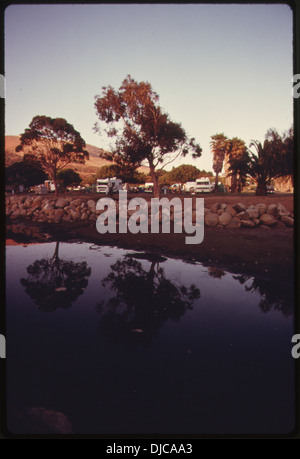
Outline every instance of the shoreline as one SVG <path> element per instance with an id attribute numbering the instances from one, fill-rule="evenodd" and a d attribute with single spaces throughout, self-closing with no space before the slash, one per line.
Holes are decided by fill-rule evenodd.
<path id="1" fill-rule="evenodd" d="M 199 262 L 206 266 L 214 267 L 236 273 L 258 276 L 268 279 L 277 279 L 281 282 L 290 281 L 294 276 L 294 228 L 284 227 L 231 228 L 225 227 L 205 227 L 203 243 L 189 245 L 185 243 L 185 233 L 175 234 L 144 234 L 140 233 L 136 234 L 128 233 L 124 234 L 112 233 L 101 234 L 97 232 L 95 224 L 89 225 L 83 222 L 71 223 L 53 223 L 45 222 L 41 223 L 24 221 L 16 223 L 7 221 L 7 239 L 12 239 L 20 243 L 61 241 L 62 242 L 85 242 L 102 246 L 113 246 L 134 251 L 150 252 L 172 258 L 179 258 L 190 263 Z"/>

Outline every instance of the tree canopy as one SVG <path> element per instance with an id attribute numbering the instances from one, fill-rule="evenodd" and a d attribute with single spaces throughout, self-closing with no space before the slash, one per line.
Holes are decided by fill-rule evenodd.
<path id="1" fill-rule="evenodd" d="M 271 184 L 272 179 L 288 176 L 293 177 L 293 144 L 294 140 L 293 129 L 290 129 L 281 136 L 275 129 L 269 129 L 266 134 L 264 142 L 252 141 L 249 147 L 242 157 L 233 159 L 229 169 L 234 173 L 238 173 L 244 176 L 253 178 L 257 184 L 256 195 L 267 195 L 267 186 Z M 250 150 L 254 147 L 255 151 Z"/>
<path id="2" fill-rule="evenodd" d="M 79 163 L 83 164 L 89 157 L 88 153 L 85 149 L 86 144 L 77 130 L 63 118 L 54 118 L 36 115 L 32 120 L 28 127 L 20 137 L 20 144 L 16 147 L 16 151 L 22 151 L 27 150 L 32 153 L 36 154 L 44 170 L 54 182 L 57 194 L 57 172 L 72 163 Z"/>
<path id="3" fill-rule="evenodd" d="M 12 164 L 6 168 L 5 175 L 6 184 L 15 185 L 22 185 L 27 188 L 33 186 L 38 185 L 44 182 L 48 177 L 44 171 L 42 167 L 41 162 L 34 156 L 36 155 L 25 154 L 22 160 Z"/>
<path id="4" fill-rule="evenodd" d="M 191 152 L 194 158 L 201 156 L 201 149 L 194 138 L 188 139 L 186 132 L 179 123 L 171 121 L 168 114 L 158 105 L 159 97 L 148 82 L 137 82 L 128 74 L 117 91 L 110 86 L 103 87 L 102 96 L 95 96 L 95 109 L 100 122 L 104 122 L 108 127 L 105 131 L 108 136 L 114 140 L 111 153 L 103 153 L 102 157 L 112 160 L 120 165 L 132 164 L 139 166 L 146 162 L 150 169 L 151 178 L 154 184 L 154 193 L 157 197 L 159 193 L 158 180 L 156 170 L 158 166 L 163 167 L 181 155 L 185 156 Z M 98 123 L 95 127 L 98 132 L 102 133 L 100 125 Z"/>
<path id="5" fill-rule="evenodd" d="M 77 172 L 70 168 L 66 168 L 68 169 L 63 169 L 58 172 L 57 177 L 58 182 L 61 188 L 62 187 L 65 191 L 67 187 L 72 186 L 79 186 L 82 181 L 81 177 L 80 176 Z"/>
<path id="6" fill-rule="evenodd" d="M 141 183 L 145 183 L 146 179 L 147 179 L 147 175 L 138 171 L 131 167 L 127 168 L 121 166 L 117 164 L 110 165 L 105 165 L 100 168 L 96 174 L 96 178 L 100 178 L 100 179 L 116 177 L 122 179 L 123 183 L 129 183 L 134 184 Z"/>

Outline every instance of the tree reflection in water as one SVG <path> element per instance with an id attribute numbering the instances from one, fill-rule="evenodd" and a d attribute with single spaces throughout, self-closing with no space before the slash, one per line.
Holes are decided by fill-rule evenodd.
<path id="1" fill-rule="evenodd" d="M 110 288 L 116 294 L 106 302 L 103 301 L 97 305 L 97 310 L 101 315 L 99 326 L 99 333 L 116 342 L 121 341 L 130 345 L 139 344 L 147 345 L 158 332 L 163 323 L 170 319 L 177 321 L 191 308 L 194 300 L 200 298 L 200 290 L 193 285 L 189 287 L 178 285 L 166 278 L 164 271 L 159 264 L 167 260 L 162 257 L 142 255 L 132 255 L 118 261 L 111 266 L 111 272 L 102 281 L 102 286 Z M 150 261 L 150 267 L 147 271 L 136 258 L 144 258 Z"/>
<path id="2" fill-rule="evenodd" d="M 261 298 L 259 303 L 259 307 L 261 308 L 262 312 L 266 313 L 272 310 L 276 310 L 281 311 L 282 314 L 287 317 L 293 314 L 293 289 L 289 286 L 285 286 L 280 282 L 276 282 L 261 278 L 254 277 L 254 278 L 244 274 L 240 275 L 234 275 L 233 278 L 239 281 L 243 285 L 251 279 L 250 285 L 245 285 L 245 290 L 248 292 L 256 292 L 260 294 Z"/>
<path id="3" fill-rule="evenodd" d="M 27 267 L 28 279 L 21 278 L 20 282 L 25 288 L 26 292 L 39 308 L 41 311 L 53 311 L 59 308 L 69 308 L 72 304 L 84 291 L 88 284 L 88 278 L 91 273 L 91 268 L 88 267 L 86 262 L 77 263 L 67 260 L 60 259 L 58 254 L 59 250 L 59 242 L 56 242 L 56 246 L 54 254 L 52 258 L 46 258 L 37 260 Z"/>

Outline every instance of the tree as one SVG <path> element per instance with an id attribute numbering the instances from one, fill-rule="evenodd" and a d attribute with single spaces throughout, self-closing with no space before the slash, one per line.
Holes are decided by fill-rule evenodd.
<path id="1" fill-rule="evenodd" d="M 79 186 L 82 181 L 81 177 L 80 176 L 77 172 L 70 168 L 66 169 L 63 169 L 57 172 L 57 180 L 59 184 L 63 189 L 66 192 L 67 187 L 72 186 Z"/>
<path id="2" fill-rule="evenodd" d="M 44 171 L 41 164 L 34 155 L 25 154 L 22 160 L 12 164 L 6 168 L 5 175 L 5 179 L 7 184 L 18 186 L 16 185 L 22 185 L 27 188 L 33 186 L 38 185 L 44 182 L 48 177 Z"/>
<path id="3" fill-rule="evenodd" d="M 111 165 L 105 165 L 100 168 L 96 174 L 96 178 L 100 178 L 100 179 L 116 177 L 120 178 L 125 183 L 133 183 L 131 184 L 140 183 L 145 183 L 147 177 L 146 174 L 139 172 L 131 166 L 131 167 L 126 168 L 117 164 L 113 164 Z"/>
<path id="4" fill-rule="evenodd" d="M 190 151 L 194 157 L 200 157 L 202 149 L 195 142 L 194 138 L 188 139 L 187 134 L 179 123 L 172 122 L 169 117 L 158 104 L 159 97 L 152 89 L 150 84 L 146 82 L 137 82 L 128 74 L 117 91 L 110 86 L 103 87 L 102 97 L 96 96 L 95 108 L 99 120 L 109 126 L 105 131 L 110 138 L 114 138 L 115 142 L 111 153 L 103 153 L 101 157 L 111 160 L 122 166 L 134 165 L 139 166 L 146 162 L 149 166 L 151 179 L 154 184 L 154 195 L 159 197 L 159 187 L 156 167 L 164 167 L 181 155 L 186 156 Z M 96 124 L 95 129 L 101 133 L 100 126 Z"/>
<path id="5" fill-rule="evenodd" d="M 149 344 L 158 333 L 161 326 L 168 320 L 178 321 L 187 311 L 193 309 L 192 305 L 195 300 L 200 298 L 200 291 L 193 283 L 188 287 L 168 279 L 160 264 L 166 261 L 166 258 L 153 254 L 133 254 L 125 259 L 116 261 L 111 267 L 111 271 L 102 281 L 102 286 L 106 287 L 115 294 L 106 301 L 102 300 L 97 306 L 97 310 L 101 315 L 99 323 L 99 333 L 117 341 L 124 341 L 130 345 L 139 343 L 145 345 Z M 147 270 L 138 259 L 150 262 Z"/>
<path id="6" fill-rule="evenodd" d="M 199 177 L 200 171 L 195 167 L 196 166 L 184 164 L 172 169 L 169 174 L 172 183 L 178 183 L 182 184 L 188 181 L 194 181 Z"/>
<path id="7" fill-rule="evenodd" d="M 246 180 L 245 170 L 241 167 L 238 171 L 234 167 L 230 169 L 231 164 L 236 163 L 234 164 L 240 163 L 244 161 L 247 149 L 246 145 L 244 141 L 236 137 L 234 137 L 228 141 L 229 143 L 227 150 L 227 156 L 226 161 L 229 166 L 231 179 L 231 184 L 230 189 L 231 193 L 235 193 L 236 191 L 241 192 L 242 188 L 245 184 Z"/>
<path id="8" fill-rule="evenodd" d="M 232 161 L 230 168 L 234 173 L 238 173 L 244 177 L 248 176 L 254 179 L 257 184 L 256 195 L 267 195 L 267 186 L 270 185 L 272 180 L 280 177 L 293 176 L 293 130 L 291 129 L 281 137 L 275 129 L 271 129 L 267 131 L 264 142 L 254 141 L 251 142 L 249 148 L 255 147 L 255 153 L 249 149 L 244 153 L 242 157 Z"/>
<path id="9" fill-rule="evenodd" d="M 28 279 L 22 278 L 20 281 L 25 288 L 26 292 L 39 308 L 41 311 L 53 311 L 59 308 L 69 308 L 72 304 L 84 291 L 88 284 L 88 278 L 91 273 L 91 268 L 88 267 L 86 262 L 81 262 L 75 263 L 69 260 L 64 260 L 59 257 L 59 242 L 56 242 L 54 254 L 52 258 L 44 258 L 36 261 L 27 267 Z"/>
<path id="10" fill-rule="evenodd" d="M 57 194 L 57 172 L 72 163 L 79 163 L 84 164 L 85 160 L 89 158 L 88 152 L 84 149 L 86 145 L 84 141 L 72 125 L 62 118 L 54 118 L 38 115 L 33 118 L 29 126 L 20 137 L 20 144 L 16 147 L 16 151 L 23 151 L 27 149 L 36 154 L 44 170 L 54 182 L 56 196 Z"/>
<path id="11" fill-rule="evenodd" d="M 210 144 L 213 155 L 213 169 L 216 174 L 214 191 L 217 192 L 218 188 L 218 177 L 222 170 L 224 160 L 227 153 L 230 147 L 230 143 L 228 142 L 228 138 L 223 134 L 216 134 L 213 136 L 211 136 L 211 140 Z"/>

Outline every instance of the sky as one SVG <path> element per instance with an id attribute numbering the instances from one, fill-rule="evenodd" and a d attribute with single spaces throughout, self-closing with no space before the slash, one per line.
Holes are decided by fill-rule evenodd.
<path id="1" fill-rule="evenodd" d="M 19 135 L 26 129 L 34 116 L 39 115 L 64 118 L 73 125 L 87 143 L 103 148 L 109 148 L 109 142 L 94 132 L 93 127 L 97 119 L 94 107 L 94 97 L 101 94 L 103 86 L 111 85 L 117 90 L 128 73 L 137 81 L 148 81 L 159 96 L 159 104 L 169 115 L 172 121 L 180 123 L 190 137 L 194 137 L 203 150 L 201 158 L 194 160 L 188 157 L 175 161 L 174 166 L 184 163 L 196 165 L 199 169 L 212 170 L 211 136 L 222 132 L 229 138 L 238 137 L 248 144 L 253 140 L 263 141 L 268 128 L 275 128 L 281 133 L 290 128 L 293 122 L 292 76 L 293 70 L 292 29 L 292 10 L 285 4 L 242 5 L 224 4 L 89 4 L 59 5 L 10 5 L 5 12 L 5 67 L 6 89 L 5 135 Z"/>

